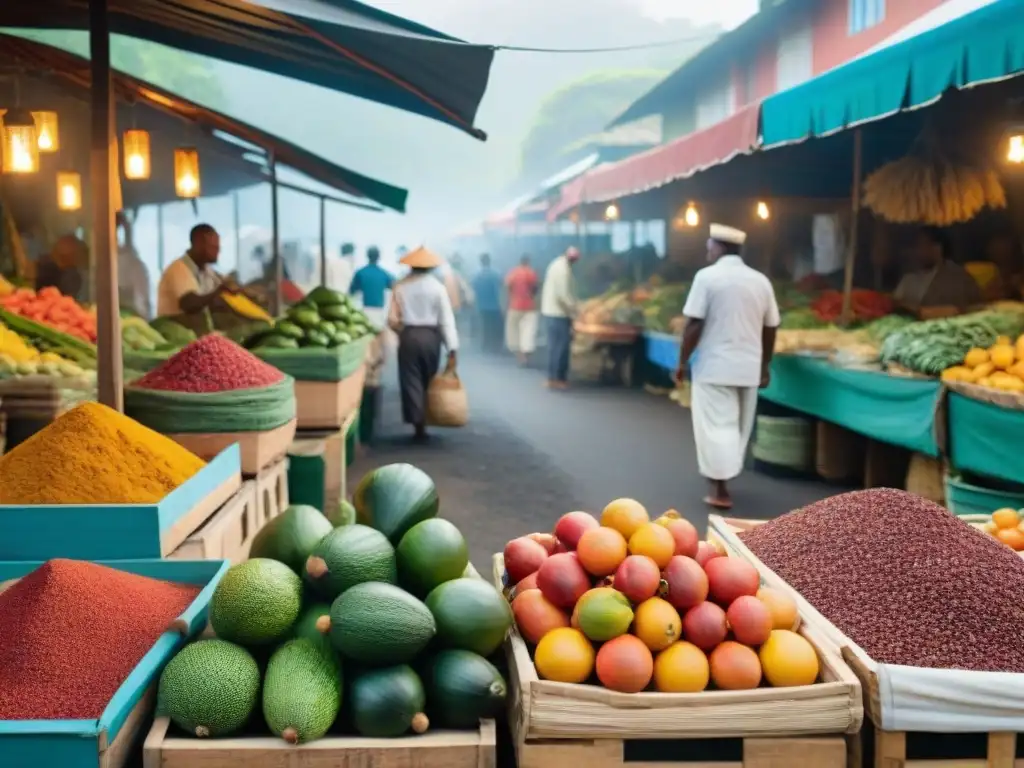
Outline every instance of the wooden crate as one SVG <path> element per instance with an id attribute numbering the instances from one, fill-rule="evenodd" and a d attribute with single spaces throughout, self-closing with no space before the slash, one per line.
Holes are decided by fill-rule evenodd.
<path id="1" fill-rule="evenodd" d="M 572 765 L 594 768 L 666 768 L 668 761 L 690 766 L 745 768 L 845 768 L 847 757 L 847 736 L 859 732 L 863 716 L 861 684 L 836 652 L 831 652 L 808 627 L 800 630 L 817 648 L 824 682 L 813 685 L 783 689 L 761 688 L 750 691 L 707 691 L 700 694 L 618 693 L 596 686 L 559 683 L 539 679 L 524 639 L 513 628 L 505 642 L 511 694 L 509 720 L 519 768 L 565 768 Z M 500 588 L 504 567 L 502 555 L 494 555 L 494 582 Z M 645 748 L 659 752 L 653 760 L 636 759 Z"/>
<path id="2" fill-rule="evenodd" d="M 298 429 L 336 429 L 342 427 L 349 415 L 357 409 L 361 401 L 366 374 L 365 362 L 352 374 L 341 381 L 295 381 Z"/>
<path id="3" fill-rule="evenodd" d="M 287 477 L 287 459 L 283 459 L 259 473 L 254 480 L 256 486 L 257 504 L 257 522 L 253 535 L 265 524 L 285 511 L 289 504 Z"/>
<path id="4" fill-rule="evenodd" d="M 177 736 L 170 731 L 168 718 L 157 718 L 146 740 L 143 751 L 143 768 L 494 768 L 496 744 L 494 721 L 483 721 L 477 731 L 434 731 L 422 735 L 393 739 L 370 739 L 358 737 L 330 737 L 293 747 L 277 737 L 258 737 L 204 740 Z"/>
<path id="5" fill-rule="evenodd" d="M 247 432 L 219 433 L 178 433 L 166 435 L 171 439 L 201 458 L 208 461 L 215 457 L 233 443 L 239 443 L 241 469 L 242 475 L 253 476 L 284 457 L 295 436 L 297 420 L 293 419 L 287 423 L 271 430 Z"/>
<path id="6" fill-rule="evenodd" d="M 255 480 L 245 482 L 234 496 L 198 530 L 176 549 L 169 557 L 173 559 L 190 560 L 224 559 L 237 564 L 247 558 L 252 539 L 260 527 L 260 523 Z"/>
<path id="7" fill-rule="evenodd" d="M 317 501 L 311 505 L 326 511 L 335 509 L 341 499 L 347 499 L 347 469 L 348 459 L 346 445 L 346 436 L 357 416 L 358 412 L 354 410 L 346 419 L 341 429 L 300 431 L 296 435 L 294 441 L 288 450 L 289 457 L 297 459 L 290 470 L 306 480 L 306 475 L 323 476 L 323 489 L 309 489 L 304 498 Z M 304 462 L 317 462 L 319 466 L 315 469 L 299 466 Z"/>
<path id="8" fill-rule="evenodd" d="M 849 767 L 873 766 L 877 768 L 1024 768 L 1024 756 L 1017 758 L 1016 734 L 996 732 L 966 733 L 948 733 L 942 732 L 921 734 L 883 729 L 883 699 L 877 671 L 878 664 L 818 612 L 795 590 L 766 566 L 742 543 L 737 534 L 761 524 L 766 521 L 744 520 L 709 515 L 709 537 L 730 553 L 748 560 L 757 567 L 763 583 L 790 595 L 798 604 L 803 628 L 810 624 L 824 643 L 840 652 L 843 659 L 861 683 L 864 699 L 864 711 L 867 720 L 862 739 L 851 746 Z"/>

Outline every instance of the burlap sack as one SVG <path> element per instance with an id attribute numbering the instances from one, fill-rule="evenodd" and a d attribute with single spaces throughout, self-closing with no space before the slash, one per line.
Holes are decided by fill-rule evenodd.
<path id="1" fill-rule="evenodd" d="M 453 373 L 441 373 L 433 379 L 428 387 L 426 407 L 428 424 L 432 426 L 453 428 L 462 427 L 468 423 L 469 415 L 469 407 L 467 394 L 457 374 Z"/>

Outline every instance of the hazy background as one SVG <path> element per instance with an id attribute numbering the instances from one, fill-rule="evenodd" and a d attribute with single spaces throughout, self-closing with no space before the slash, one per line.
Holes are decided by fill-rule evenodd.
<path id="1" fill-rule="evenodd" d="M 115 66 L 290 140 L 341 165 L 410 190 L 408 215 L 370 214 L 329 204 L 328 241 L 332 248 L 349 239 L 361 248 L 377 242 L 386 252 L 440 236 L 499 207 L 574 160 L 571 144 L 587 134 L 599 132 L 612 117 L 724 29 L 736 26 L 756 10 L 757 0 L 720 0 L 715 4 L 690 0 L 376 0 L 368 4 L 476 43 L 565 49 L 624 46 L 682 38 L 681 44 L 626 52 L 591 54 L 498 52 L 476 124 L 489 134 L 483 143 L 447 125 L 309 85 L 135 41 L 115 40 Z M 319 232 L 318 205 L 298 193 L 282 192 L 282 240 L 316 241 Z M 263 186 L 242 192 L 241 219 L 252 239 L 270 225 L 269 187 Z M 165 248 L 170 259 L 185 249 L 185 231 L 198 220 L 189 204 L 165 205 Z M 225 232 L 225 268 L 235 264 L 231 198 L 199 200 L 199 216 Z M 153 271 L 156 264 L 155 212 L 142 210 L 137 224 L 136 246 Z M 88 49 L 84 35 L 73 33 L 37 33 L 30 36 L 83 53 Z M 245 257 L 254 243 L 246 242 L 240 250 Z"/>

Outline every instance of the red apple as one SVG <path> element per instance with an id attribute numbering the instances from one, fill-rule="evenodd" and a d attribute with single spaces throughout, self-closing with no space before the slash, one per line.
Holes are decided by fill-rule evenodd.
<path id="1" fill-rule="evenodd" d="M 554 534 L 567 550 L 575 550 L 580 538 L 585 531 L 599 527 L 598 520 L 588 513 L 580 511 L 574 511 L 563 515 L 555 525 Z"/>
<path id="2" fill-rule="evenodd" d="M 505 567 L 509 577 L 509 583 L 517 584 L 531 574 L 536 572 L 548 557 L 548 553 L 541 544 L 526 537 L 520 537 L 509 542 L 506 546 L 504 552 Z"/>

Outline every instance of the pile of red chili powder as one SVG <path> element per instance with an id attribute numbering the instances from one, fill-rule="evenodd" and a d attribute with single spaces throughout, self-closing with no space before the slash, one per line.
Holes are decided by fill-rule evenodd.
<path id="1" fill-rule="evenodd" d="M 192 603 L 200 591 L 198 587 L 165 582 L 82 561 L 53 559 L 0 593 L 0 720 L 53 719 L 98 719 L 120 685 L 171 624 Z"/>
<path id="2" fill-rule="evenodd" d="M 233 390 L 264 387 L 279 383 L 285 378 L 283 373 L 225 337 L 218 334 L 210 334 L 193 342 L 135 382 L 135 386 L 155 390 L 197 393 L 213 393 Z"/>
<path id="3" fill-rule="evenodd" d="M 1024 561 L 1008 547 L 969 526 L 935 503 L 899 490 L 877 489 L 836 495 L 759 526 L 740 536 L 751 551 L 872 658 L 881 663 L 933 668 L 1024 673 L 1024 575 Z"/>

